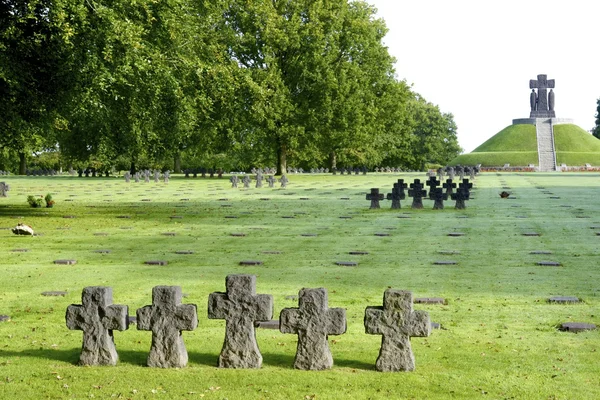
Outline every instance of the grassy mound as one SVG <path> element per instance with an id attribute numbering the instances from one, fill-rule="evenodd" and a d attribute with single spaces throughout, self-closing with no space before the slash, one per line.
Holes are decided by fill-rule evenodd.
<path id="1" fill-rule="evenodd" d="M 502 166 L 507 163 L 513 166 L 526 166 L 530 164 L 538 165 L 538 160 L 536 130 L 534 125 L 518 124 L 507 127 L 489 139 L 470 153 L 461 155 L 451 161 L 448 165 L 472 165 L 481 164 L 485 167 Z M 571 124 L 561 124 L 554 127 L 555 146 L 557 154 L 557 163 L 572 166 L 582 166 L 586 164 L 600 165 L 600 141 L 577 125 Z"/>

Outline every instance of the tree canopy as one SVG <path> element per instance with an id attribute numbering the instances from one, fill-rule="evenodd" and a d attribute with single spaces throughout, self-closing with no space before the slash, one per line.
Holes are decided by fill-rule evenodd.
<path id="1" fill-rule="evenodd" d="M 20 156 L 20 173 L 24 173 L 24 160 L 35 152 L 57 148 L 63 164 L 91 164 L 105 169 L 173 166 L 247 169 L 253 166 L 277 166 L 279 173 L 288 166 L 317 167 L 394 165 L 420 170 L 428 163 L 444 164 L 460 152 L 453 117 L 427 102 L 395 75 L 394 60 L 382 42 L 387 30 L 384 21 L 375 17 L 375 8 L 363 1 L 333 0 L 172 0 L 161 2 L 143 0 L 0 0 L 0 106 L 4 112 L 0 121 L 0 143 L 4 151 Z"/>

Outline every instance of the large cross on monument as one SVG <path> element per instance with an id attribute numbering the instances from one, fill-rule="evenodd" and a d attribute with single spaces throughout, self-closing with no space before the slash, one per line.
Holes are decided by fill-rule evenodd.
<path id="1" fill-rule="evenodd" d="M 531 80 L 529 85 L 533 92 L 530 95 L 530 103 L 531 109 L 530 118 L 555 118 L 554 103 L 554 93 L 552 90 L 555 86 L 555 80 L 553 79 L 548 80 L 546 74 L 541 74 L 537 76 L 537 80 Z M 551 89 L 548 94 L 547 89 Z M 537 94 L 535 91 L 537 88 Z"/>
<path id="2" fill-rule="evenodd" d="M 262 364 L 262 356 L 257 345 L 254 325 L 255 321 L 270 321 L 273 314 L 273 296 L 265 294 L 256 294 L 256 276 L 252 275 L 235 274 L 226 276 L 226 293 L 214 292 L 209 295 L 208 308 L 208 319 L 226 319 L 226 325 L 225 340 L 219 357 L 218 366 L 226 368 L 260 368 Z"/>
<path id="3" fill-rule="evenodd" d="M 365 311 L 364 322 L 366 333 L 382 335 L 382 343 L 376 363 L 376 369 L 383 372 L 396 371 L 411 371 L 415 369 L 415 361 L 410 342 L 410 337 L 425 337 L 430 335 L 431 325 L 428 313 L 424 311 L 413 311 L 413 301 L 411 292 L 393 289 L 387 289 L 384 293 L 383 306 L 368 306 Z"/>
<path id="4" fill-rule="evenodd" d="M 284 308 L 280 314 L 280 332 L 285 333 L 298 333 L 298 345 L 294 365 L 295 369 L 308 370 L 321 370 L 331 368 L 333 364 L 333 359 L 328 344 L 328 335 L 339 335 L 346 332 L 346 314 L 344 308 L 328 308 L 328 301 L 327 290 L 323 288 L 313 289 L 303 288 L 299 293 L 299 308 Z"/>
<path id="5" fill-rule="evenodd" d="M 82 293 L 82 305 L 69 305 L 66 314 L 66 324 L 69 329 L 84 331 L 82 348 L 79 363 L 83 365 L 116 365 L 118 358 L 114 343 L 113 330 L 117 329 L 121 331 L 128 329 L 128 306 L 112 304 L 112 287 L 85 287 Z"/>
<path id="6" fill-rule="evenodd" d="M 152 342 L 150 352 L 147 359 L 148 367 L 173 368 L 181 368 L 187 364 L 188 357 L 181 331 L 186 330 L 190 331 L 196 329 L 198 322 L 196 304 L 181 304 L 182 297 L 181 286 L 155 286 L 152 292 L 152 305 L 145 306 L 137 310 L 137 330 L 152 330 Z"/>

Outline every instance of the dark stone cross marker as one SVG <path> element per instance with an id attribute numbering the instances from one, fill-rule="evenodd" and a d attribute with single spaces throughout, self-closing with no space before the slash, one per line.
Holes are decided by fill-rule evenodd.
<path id="1" fill-rule="evenodd" d="M 406 195 L 404 191 L 407 187 L 407 185 L 403 179 L 399 179 L 393 186 L 392 193 L 387 193 L 387 200 L 392 200 L 391 209 L 401 209 L 401 200 L 405 199 Z"/>
<path id="2" fill-rule="evenodd" d="M 182 296 L 181 286 L 155 286 L 152 291 L 152 305 L 148 305 L 138 309 L 136 313 L 138 330 L 152 331 L 152 342 L 150 352 L 147 359 L 148 367 L 171 368 L 180 368 L 186 366 L 188 360 L 188 356 L 181 332 L 183 330 L 193 331 L 198 326 L 197 309 L 196 304 L 181 304 Z"/>
<path id="3" fill-rule="evenodd" d="M 208 308 L 208 319 L 226 319 L 226 325 L 225 340 L 219 357 L 218 366 L 225 368 L 260 368 L 262 364 L 262 356 L 257 345 L 254 325 L 254 321 L 268 321 L 272 319 L 273 311 L 273 296 L 264 294 L 256 294 L 256 275 L 227 275 L 226 280 L 226 293 L 214 292 L 209 295 Z"/>
<path id="4" fill-rule="evenodd" d="M 381 372 L 398 371 L 411 371 L 415 369 L 415 361 L 410 342 L 410 337 L 425 337 L 430 335 L 431 325 L 428 313 L 423 311 L 413 311 L 412 292 L 393 289 L 387 289 L 384 293 L 383 306 L 371 306 L 366 308 L 364 320 L 365 330 L 367 334 L 382 334 L 382 343 L 376 365 L 376 369 Z"/>
<path id="5" fill-rule="evenodd" d="M 298 342 L 294 365 L 295 369 L 308 370 L 321 370 L 331 368 L 333 364 L 333 359 L 328 344 L 328 335 L 340 335 L 346 332 L 346 314 L 344 308 L 328 308 L 328 301 L 327 290 L 323 288 L 313 289 L 303 288 L 299 293 L 299 308 L 284 308 L 280 314 L 280 324 L 279 328 L 282 333 L 298 334 Z"/>
<path id="6" fill-rule="evenodd" d="M 427 191 L 423 189 L 423 185 L 419 179 L 415 179 L 413 183 L 410 184 L 410 188 L 408 191 L 408 195 L 414 199 L 412 203 L 411 208 L 416 209 L 422 209 L 423 207 L 422 198 L 427 195 Z"/>
<path id="7" fill-rule="evenodd" d="M 472 187 L 472 183 L 469 183 L 468 179 L 463 179 L 463 181 L 458 185 L 458 189 L 455 193 L 451 194 L 451 199 L 456 201 L 455 209 L 466 209 L 465 201 L 469 200 L 470 196 L 470 190 Z"/>
<path id="8" fill-rule="evenodd" d="M 443 187 L 446 191 L 446 194 L 450 195 L 454 192 L 453 188 L 454 190 L 456 187 L 456 183 L 453 183 L 452 179 L 447 179 L 445 183 L 442 184 L 442 189 Z"/>
<path id="9" fill-rule="evenodd" d="M 113 330 L 117 329 L 121 331 L 128 329 L 128 305 L 112 305 L 112 287 L 84 287 L 82 294 L 82 305 L 73 304 L 68 307 L 66 313 L 66 325 L 70 330 L 83 330 L 83 341 L 79 364 L 92 366 L 99 365 L 116 365 L 118 357 L 114 342 Z"/>
<path id="10" fill-rule="evenodd" d="M 436 210 L 443 210 L 444 208 L 444 204 L 443 202 L 448 199 L 448 194 L 443 192 L 443 188 L 437 187 L 439 188 L 434 188 L 430 190 L 429 197 L 430 199 L 434 201 L 433 209 Z"/>
<path id="11" fill-rule="evenodd" d="M 436 176 L 430 176 L 427 180 L 425 184 L 425 185 L 429 187 L 430 190 L 429 195 L 430 200 L 432 191 L 440 185 L 440 181 L 436 179 Z"/>
<path id="12" fill-rule="evenodd" d="M 371 193 L 367 194 L 366 196 L 366 200 L 370 200 L 371 202 L 370 209 L 379 209 L 380 207 L 379 201 L 383 200 L 384 199 L 384 195 L 379 193 L 379 189 L 377 188 L 371 188 Z"/>

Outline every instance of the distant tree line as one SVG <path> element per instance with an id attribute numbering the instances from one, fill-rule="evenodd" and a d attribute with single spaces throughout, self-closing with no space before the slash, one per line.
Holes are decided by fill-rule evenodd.
<path id="1" fill-rule="evenodd" d="M 134 169 L 142 167 L 249 169 L 254 166 L 277 166 L 279 173 L 289 165 L 303 168 L 389 165 L 421 170 L 429 163 L 442 165 L 460 153 L 453 114 L 444 113 L 413 91 L 405 81 L 397 79 L 394 62 L 382 40 L 387 31 L 384 21 L 375 17 L 375 9 L 364 1 L 332 0 L 136 0 L 0 0 L 0 168 L 24 174 L 28 163 L 49 163 L 65 167 L 91 166 L 101 168 Z"/>

